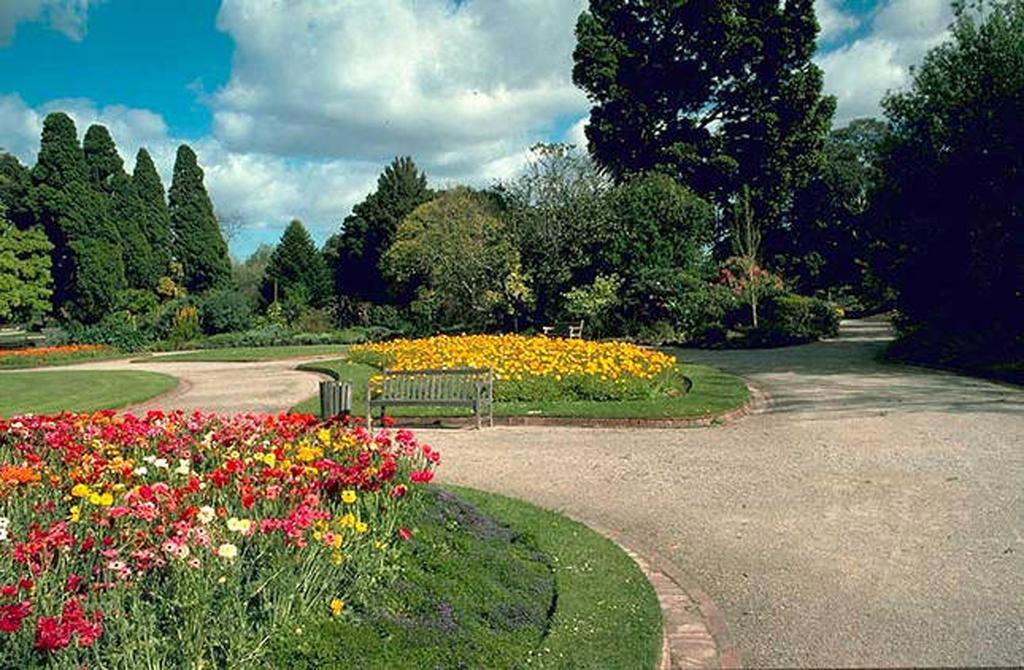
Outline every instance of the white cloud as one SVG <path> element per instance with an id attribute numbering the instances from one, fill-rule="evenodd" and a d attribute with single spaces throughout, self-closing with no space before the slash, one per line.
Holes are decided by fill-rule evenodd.
<path id="1" fill-rule="evenodd" d="M 838 108 L 835 124 L 839 126 L 856 117 L 880 115 L 880 101 L 887 92 L 900 89 L 908 84 L 912 67 L 920 64 L 927 52 L 946 38 L 952 17 L 952 11 L 948 0 L 888 0 L 877 9 L 871 20 L 871 30 L 867 35 L 851 43 L 824 53 L 816 59 L 824 71 L 826 91 L 837 96 Z"/>
<path id="2" fill-rule="evenodd" d="M 19 23 L 33 21 L 44 21 L 53 29 L 58 31 L 75 41 L 79 41 L 85 36 L 88 8 L 104 0 L 0 0 L 0 47 L 9 44 L 13 38 Z"/>
<path id="3" fill-rule="evenodd" d="M 571 82 L 573 27 L 585 0 L 477 0 L 457 6 L 447 0 L 353 0 L 342 4 L 328 0 L 296 0 L 285 4 L 271 0 L 224 0 L 217 24 L 235 39 L 236 52 L 231 81 L 214 96 L 216 135 L 232 148 L 286 155 L 307 155 L 380 161 L 408 152 L 430 170 L 452 179 L 504 158 L 544 136 L 551 121 L 559 115 L 580 113 L 588 107 L 584 96 Z"/>
<path id="4" fill-rule="evenodd" d="M 820 39 L 825 42 L 830 42 L 856 28 L 860 26 L 860 20 L 855 16 L 845 12 L 836 5 L 838 0 L 815 0 L 815 11 L 821 28 Z"/>
<path id="5" fill-rule="evenodd" d="M 575 145 L 578 149 L 585 150 L 589 142 L 585 132 L 586 127 L 589 123 L 589 113 L 583 116 L 568 129 L 564 137 L 564 142 Z"/>

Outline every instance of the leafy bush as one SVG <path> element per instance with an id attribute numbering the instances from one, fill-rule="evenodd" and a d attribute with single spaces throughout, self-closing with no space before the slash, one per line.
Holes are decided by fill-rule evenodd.
<path id="1" fill-rule="evenodd" d="M 839 328 L 839 312 L 833 304 L 818 299 L 789 294 L 770 297 L 764 305 L 763 321 L 758 328 L 750 333 L 750 343 L 759 346 L 782 346 L 815 341 L 823 337 L 831 337 L 837 335 Z"/>
<path id="2" fill-rule="evenodd" d="M 619 294 L 622 287 L 622 279 L 616 275 L 599 275 L 590 286 L 574 288 L 564 294 L 566 312 L 573 320 L 584 320 L 590 331 L 601 335 L 606 333 L 615 308 L 619 305 L 620 299 Z"/>
<path id="3" fill-rule="evenodd" d="M 738 298 L 733 291 L 726 286 L 693 279 L 688 284 L 688 289 L 670 303 L 676 338 L 682 342 L 700 345 L 713 345 L 723 342 L 726 338 L 728 329 L 734 324 L 738 317 L 737 313 L 741 306 Z"/>
<path id="4" fill-rule="evenodd" d="M 135 316 L 144 316 L 149 315 L 156 311 L 160 305 L 157 297 L 153 292 L 140 289 L 127 289 L 118 292 L 115 298 L 115 311 L 123 311 Z"/>
<path id="5" fill-rule="evenodd" d="M 379 328 L 350 328 L 338 331 L 319 333 L 295 332 L 278 324 L 240 332 L 223 333 L 182 342 L 165 342 L 155 345 L 153 349 L 168 350 L 179 348 L 198 349 L 212 349 L 246 347 L 292 346 L 342 344 L 354 344 L 382 340 L 392 335 L 390 330 Z"/>
<path id="6" fill-rule="evenodd" d="M 213 334 L 240 331 L 244 331 L 252 327 L 253 321 L 253 306 L 250 299 L 240 291 L 228 289 L 210 291 L 203 300 L 200 307 L 202 331 L 208 334 Z"/>
<path id="7" fill-rule="evenodd" d="M 98 323 L 87 326 L 75 323 L 68 324 L 66 331 L 71 342 L 79 344 L 94 344 L 105 345 L 121 351 L 132 352 L 143 350 L 149 345 L 151 341 L 148 335 L 139 325 L 138 319 L 125 312 L 116 312 L 105 317 Z"/>
<path id="8" fill-rule="evenodd" d="M 179 308 L 175 314 L 170 333 L 168 335 L 168 339 L 173 342 L 186 342 L 199 338 L 201 333 L 198 308 L 191 305 L 186 305 Z"/>
<path id="9" fill-rule="evenodd" d="M 329 312 L 325 309 L 309 308 L 302 311 L 295 323 L 295 329 L 303 333 L 325 333 L 330 332 L 333 328 L 332 320 Z"/>

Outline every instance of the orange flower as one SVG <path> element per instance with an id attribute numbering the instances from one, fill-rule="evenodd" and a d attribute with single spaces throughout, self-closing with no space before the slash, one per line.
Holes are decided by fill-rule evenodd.
<path id="1" fill-rule="evenodd" d="M 41 478 L 40 474 L 35 470 L 28 467 L 9 465 L 3 465 L 0 469 L 0 482 L 8 483 L 13 485 L 28 484 L 39 482 Z"/>

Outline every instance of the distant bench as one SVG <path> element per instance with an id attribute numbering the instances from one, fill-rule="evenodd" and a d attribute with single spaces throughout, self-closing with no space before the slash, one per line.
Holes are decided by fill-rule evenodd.
<path id="1" fill-rule="evenodd" d="M 472 409 L 476 418 L 477 429 L 482 428 L 483 415 L 486 410 L 489 426 L 493 428 L 493 399 L 494 373 L 490 368 L 455 368 L 399 371 L 387 370 L 368 384 L 367 395 L 367 430 L 372 429 L 372 407 L 380 407 L 383 418 L 387 406 L 436 406 L 467 407 Z"/>
<path id="2" fill-rule="evenodd" d="M 566 332 L 568 339 L 582 339 L 584 326 L 584 321 L 582 320 L 576 323 L 542 326 L 542 334 L 549 337 L 555 337 L 560 332 Z"/>

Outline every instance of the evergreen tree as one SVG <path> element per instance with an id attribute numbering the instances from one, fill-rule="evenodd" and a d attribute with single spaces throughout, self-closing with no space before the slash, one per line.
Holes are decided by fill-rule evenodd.
<path id="1" fill-rule="evenodd" d="M 91 185 L 105 198 L 111 217 L 118 228 L 123 256 L 125 277 L 129 288 L 153 290 L 160 276 L 159 269 L 154 273 L 153 253 L 149 242 L 140 229 L 140 219 L 142 207 L 131 180 L 124 170 L 123 162 L 107 129 L 100 125 L 91 125 L 86 133 L 82 144 Z"/>
<path id="2" fill-rule="evenodd" d="M 352 214 L 345 219 L 341 232 L 330 239 L 326 246 L 326 255 L 332 265 L 336 293 L 379 303 L 388 301 L 389 295 L 388 285 L 381 272 L 380 263 L 383 255 L 392 244 L 399 223 L 420 205 L 432 199 L 435 195 L 427 186 L 426 175 L 419 171 L 411 156 L 395 159 L 379 177 L 376 191 L 354 207 Z"/>
<path id="3" fill-rule="evenodd" d="M 32 186 L 31 171 L 26 167 L 14 156 L 8 153 L 0 153 L 0 205 L 6 208 L 7 220 L 20 229 L 27 229 L 35 223 L 30 199 Z"/>
<path id="4" fill-rule="evenodd" d="M 619 180 L 651 170 L 665 171 L 726 210 L 742 185 L 750 186 L 758 221 L 779 224 L 791 190 L 805 182 L 819 164 L 821 145 L 831 123 L 835 100 L 822 96 L 822 71 L 811 61 L 818 29 L 812 0 L 724 0 L 718 1 L 594 0 L 578 20 L 573 81 L 586 91 L 594 104 L 586 133 L 593 156 Z"/>
<path id="5" fill-rule="evenodd" d="M 265 303 L 272 303 L 275 299 L 319 308 L 326 304 L 331 294 L 330 277 L 323 259 L 309 233 L 299 220 L 293 220 L 285 230 L 279 243 L 273 252 L 266 270 L 263 287 L 263 295 Z"/>
<path id="6" fill-rule="evenodd" d="M 154 286 L 160 277 L 168 275 L 170 262 L 172 258 L 171 225 L 170 213 L 166 202 L 164 186 L 148 151 L 144 148 L 139 148 L 131 181 L 138 200 L 139 210 L 138 214 L 139 228 L 148 241 L 151 252 L 151 265 L 150 277 L 154 279 Z"/>
<path id="7" fill-rule="evenodd" d="M 39 157 L 32 173 L 33 185 L 32 202 L 37 220 L 43 224 L 53 246 L 54 304 L 60 314 L 87 323 L 95 322 L 107 314 L 114 303 L 116 294 L 125 287 L 124 268 L 116 226 L 112 222 L 103 196 L 90 186 L 83 151 L 79 145 L 74 121 L 64 113 L 51 113 L 44 121 Z"/>
<path id="8" fill-rule="evenodd" d="M 221 234 L 213 207 L 203 182 L 204 174 L 198 164 L 196 155 L 188 145 L 181 145 L 178 149 L 174 168 L 172 184 L 169 193 L 169 207 L 175 259 L 183 265 L 185 286 L 191 293 L 201 293 L 230 279 L 231 269 L 227 246 Z"/>

